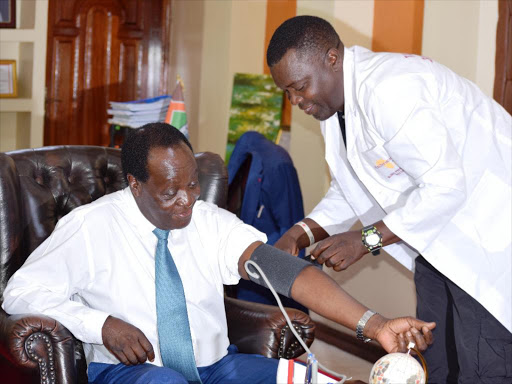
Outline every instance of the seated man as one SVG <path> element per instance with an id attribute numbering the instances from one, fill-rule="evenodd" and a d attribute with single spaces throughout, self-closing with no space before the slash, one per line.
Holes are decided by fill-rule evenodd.
<path id="1" fill-rule="evenodd" d="M 328 318 L 354 329 L 368 309 L 353 299 L 319 269 L 308 267 L 308 263 L 264 244 L 265 235 L 240 221 L 236 216 L 214 205 L 199 200 L 198 170 L 190 143 L 180 132 L 167 124 L 153 123 L 136 130 L 128 138 L 122 149 L 122 165 L 129 187 L 76 209 L 60 220 L 51 236 L 32 253 L 23 267 L 12 276 L 4 293 L 3 309 L 9 313 L 41 313 L 59 321 L 84 343 L 89 379 L 91 383 L 275 383 L 278 361 L 260 356 L 237 353 L 236 347 L 229 346 L 223 296 L 223 284 L 236 284 L 241 277 L 248 279 L 244 266 L 246 260 L 253 259 L 270 275 L 275 266 L 266 266 L 274 259 L 287 268 L 285 281 L 273 280 L 273 284 L 289 286 L 283 290 L 297 301 Z M 365 336 L 377 340 L 388 351 L 403 350 L 409 338 L 424 350 L 432 341 L 431 329 L 436 326 L 410 317 L 388 320 L 377 314 L 370 317 L 363 330 Z"/>

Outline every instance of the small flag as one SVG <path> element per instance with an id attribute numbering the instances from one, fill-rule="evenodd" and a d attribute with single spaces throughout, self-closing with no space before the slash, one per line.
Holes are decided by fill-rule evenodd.
<path id="1" fill-rule="evenodd" d="M 166 123 L 170 124 L 181 131 L 187 138 L 189 138 L 187 118 L 183 93 L 183 84 L 181 79 L 178 75 L 177 83 L 172 95 L 165 120 Z"/>

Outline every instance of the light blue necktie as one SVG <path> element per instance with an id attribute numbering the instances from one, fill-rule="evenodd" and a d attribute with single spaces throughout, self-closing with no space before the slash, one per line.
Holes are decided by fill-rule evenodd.
<path id="1" fill-rule="evenodd" d="M 170 231 L 157 228 L 153 231 L 158 240 L 155 257 L 156 303 L 158 332 L 163 365 L 181 373 L 191 383 L 201 383 L 196 365 L 190 331 L 185 297 L 181 278 L 168 248 L 167 239 Z"/>

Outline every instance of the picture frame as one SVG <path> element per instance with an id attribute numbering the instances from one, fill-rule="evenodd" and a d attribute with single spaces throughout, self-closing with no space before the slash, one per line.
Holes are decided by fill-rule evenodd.
<path id="1" fill-rule="evenodd" d="M 16 28 L 16 0 L 0 0 L 0 28 Z"/>
<path id="2" fill-rule="evenodd" d="M 13 98 L 17 97 L 17 84 L 16 61 L 14 60 L 0 60 L 0 98 Z"/>

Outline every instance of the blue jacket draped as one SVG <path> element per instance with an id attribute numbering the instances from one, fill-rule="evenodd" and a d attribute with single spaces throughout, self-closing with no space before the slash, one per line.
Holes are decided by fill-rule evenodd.
<path id="1" fill-rule="evenodd" d="M 293 225 L 304 218 L 303 202 L 297 172 L 289 155 L 285 149 L 267 139 L 261 133 L 250 131 L 242 135 L 237 142 L 230 159 L 228 166 L 229 184 L 231 184 L 239 169 L 248 156 L 252 157 L 249 173 L 243 198 L 240 217 L 242 221 L 253 226 L 267 235 L 269 244 L 273 244 Z"/>

